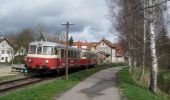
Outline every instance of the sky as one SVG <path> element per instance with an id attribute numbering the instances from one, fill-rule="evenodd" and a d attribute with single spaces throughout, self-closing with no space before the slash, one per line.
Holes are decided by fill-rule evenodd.
<path id="1" fill-rule="evenodd" d="M 75 25 L 70 27 L 70 35 L 72 35 L 75 42 L 79 40 L 84 41 L 99 41 L 103 38 L 105 38 L 111 41 L 115 41 L 114 34 L 112 34 L 109 30 L 110 24 L 108 18 L 108 8 L 105 0 L 0 0 L 0 32 L 5 34 L 6 33 L 16 32 L 21 30 L 25 28 L 33 28 L 40 24 L 46 27 L 47 32 L 51 33 L 54 32 L 61 32 L 65 30 L 65 27 L 61 25 L 63 23 L 67 21 L 71 22 L 69 23 L 74 23 Z"/>
<path id="2" fill-rule="evenodd" d="M 167 26 L 167 30 L 170 38 L 170 22 L 169 24 L 170 18 L 170 2 L 168 0 L 167 7 L 167 11 L 165 13 L 165 25 Z"/>

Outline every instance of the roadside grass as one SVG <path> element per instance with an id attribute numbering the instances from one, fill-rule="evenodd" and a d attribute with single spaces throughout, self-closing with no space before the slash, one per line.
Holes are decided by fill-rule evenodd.
<path id="1" fill-rule="evenodd" d="M 155 94 L 149 91 L 150 90 L 146 87 L 146 83 L 144 82 L 143 84 L 139 82 L 135 81 L 134 80 L 128 70 L 128 68 L 126 68 L 122 70 L 118 73 L 118 84 L 120 88 L 120 90 L 123 94 L 124 99 L 127 100 L 170 100 L 169 96 L 168 96 L 161 92 L 159 92 Z"/>
<path id="2" fill-rule="evenodd" d="M 100 65 L 95 68 L 93 68 L 77 72 L 70 75 L 68 80 L 65 80 L 63 76 L 62 78 L 55 80 L 51 81 L 51 82 L 36 86 L 33 86 L 28 88 L 22 89 L 15 91 L 13 91 L 6 95 L 0 97 L 0 100 L 50 100 L 54 99 L 54 97 L 62 93 L 71 88 L 75 85 L 83 80 L 84 80 L 88 77 L 97 72 L 104 69 L 118 66 L 125 65 L 123 64 L 107 64 L 103 65 Z"/>
<path id="3" fill-rule="evenodd" d="M 16 75 L 7 75 L 9 76 L 4 76 L 0 77 L 0 82 L 6 80 L 14 79 L 18 76 Z"/>

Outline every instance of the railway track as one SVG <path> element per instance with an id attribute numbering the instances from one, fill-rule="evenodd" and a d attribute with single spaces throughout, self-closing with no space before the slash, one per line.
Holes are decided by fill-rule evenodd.
<path id="1" fill-rule="evenodd" d="M 0 83 L 0 94 L 2 94 L 8 92 L 8 91 L 16 89 L 22 87 L 36 83 L 40 82 L 41 81 L 47 80 L 47 78 L 40 78 L 28 77 L 26 78 L 18 79 L 9 81 L 3 82 Z"/>
<path id="2" fill-rule="evenodd" d="M 53 76 L 45 77 L 40 77 L 42 78 L 36 77 L 28 77 L 12 80 L 8 81 L 0 82 L 0 95 L 2 95 L 12 90 L 13 90 L 23 87 L 37 83 L 40 83 L 38 82 L 54 79 L 59 78 L 64 75 L 64 73 L 60 73 L 58 74 Z M 71 73 L 69 74 L 76 72 L 77 72 L 77 70 L 75 71 L 70 71 Z"/>

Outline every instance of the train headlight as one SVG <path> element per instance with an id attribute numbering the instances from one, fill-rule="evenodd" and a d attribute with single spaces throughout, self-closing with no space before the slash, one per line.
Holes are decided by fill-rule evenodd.
<path id="1" fill-rule="evenodd" d="M 31 58 L 30 60 L 29 58 L 28 62 L 32 62 Z"/>
<path id="2" fill-rule="evenodd" d="M 44 61 L 47 63 L 49 63 L 49 60 Z"/>

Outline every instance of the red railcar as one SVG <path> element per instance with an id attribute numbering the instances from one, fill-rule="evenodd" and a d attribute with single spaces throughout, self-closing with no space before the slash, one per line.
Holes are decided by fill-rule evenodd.
<path id="1" fill-rule="evenodd" d="M 38 42 L 33 42 L 29 44 L 29 50 L 26 58 L 26 65 L 27 69 L 31 71 L 36 70 L 57 70 L 63 68 L 65 68 L 66 64 L 66 46 L 57 43 L 45 41 L 36 41 Z M 68 47 L 68 63 L 69 67 L 73 67 L 72 68 L 76 67 L 87 66 L 96 65 L 97 63 L 96 58 L 96 54 L 88 51 L 83 51 L 79 49 L 71 47 Z M 84 52 L 85 54 L 87 56 L 84 56 Z"/>
<path id="2" fill-rule="evenodd" d="M 97 65 L 97 54 L 96 53 L 85 50 L 82 50 L 81 54 L 82 52 L 81 57 L 81 65 L 84 66 L 93 66 Z"/>

